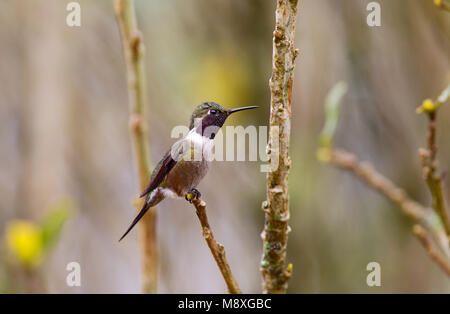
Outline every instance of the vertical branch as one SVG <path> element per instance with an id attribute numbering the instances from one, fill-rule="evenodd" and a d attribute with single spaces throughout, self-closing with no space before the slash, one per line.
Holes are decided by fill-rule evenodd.
<path id="1" fill-rule="evenodd" d="M 206 213 L 206 206 L 205 202 L 195 197 L 192 202 L 196 209 L 196 213 L 199 219 L 200 223 L 202 227 L 202 234 L 219 268 L 226 283 L 229 293 L 234 294 L 240 294 L 241 291 L 232 273 L 229 265 L 225 255 L 225 250 L 222 244 L 218 243 L 215 239 L 210 226 L 208 220 Z"/>
<path id="2" fill-rule="evenodd" d="M 115 11 L 121 35 L 124 56 L 126 65 L 128 82 L 130 114 L 130 129 L 135 153 L 140 191 L 144 190 L 148 181 L 150 176 L 149 169 L 147 140 L 144 114 L 147 102 L 145 87 L 144 48 L 140 31 L 138 30 L 134 5 L 134 0 L 115 0 Z M 157 285 L 158 257 L 156 231 L 156 211 L 153 207 L 142 219 L 138 227 L 142 258 L 143 284 L 143 293 L 156 293 Z M 136 203 L 137 211 L 143 206 L 143 200 Z"/>
<path id="3" fill-rule="evenodd" d="M 443 225 L 447 235 L 450 236 L 450 220 L 448 215 L 448 211 L 443 193 L 442 176 L 437 170 L 437 162 L 436 158 L 437 154 L 436 137 L 436 111 L 428 111 L 429 127 L 427 138 L 428 146 L 427 150 L 421 150 L 420 155 L 423 167 L 424 176 L 432 197 L 432 206 L 441 219 Z"/>
<path id="4" fill-rule="evenodd" d="M 270 128 L 268 145 L 267 149 L 271 159 L 278 158 L 278 167 L 267 174 L 267 199 L 262 206 L 265 213 L 265 225 L 261 236 L 263 241 L 263 253 L 261 265 L 261 269 L 263 280 L 263 293 L 285 293 L 287 288 L 287 282 L 291 274 L 292 264 L 285 268 L 286 260 L 286 250 L 289 228 L 288 224 L 289 216 L 288 176 L 291 161 L 289 155 L 291 112 L 291 103 L 294 63 L 299 51 L 294 48 L 295 25 L 296 21 L 298 0 L 278 0 L 276 10 L 276 24 L 273 39 L 272 75 L 269 83 L 271 94 Z M 274 136 L 277 132 L 280 138 Z M 276 151 L 277 145 L 279 149 Z"/>

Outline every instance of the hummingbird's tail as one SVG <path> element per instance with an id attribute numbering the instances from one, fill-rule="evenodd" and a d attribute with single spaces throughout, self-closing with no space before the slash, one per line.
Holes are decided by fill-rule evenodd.
<path id="1" fill-rule="evenodd" d="M 143 208 L 141 209 L 139 213 L 133 221 L 129 227 L 119 240 L 119 242 L 129 233 L 138 222 L 145 214 L 151 206 L 150 197 L 150 195 L 147 195 Z"/>

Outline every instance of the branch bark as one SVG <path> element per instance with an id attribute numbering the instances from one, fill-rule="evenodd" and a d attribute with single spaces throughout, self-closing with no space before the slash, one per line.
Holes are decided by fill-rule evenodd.
<path id="1" fill-rule="evenodd" d="M 150 177 L 148 154 L 147 138 L 144 115 L 147 104 L 145 73 L 144 60 L 144 47 L 141 34 L 138 28 L 133 0 L 115 0 L 115 12 L 120 31 L 124 56 L 127 72 L 129 98 L 130 118 L 130 127 L 138 173 L 139 187 L 141 192 L 144 190 Z M 138 227 L 139 238 L 142 257 L 142 264 L 143 284 L 142 289 L 143 293 L 156 293 L 157 289 L 158 259 L 158 252 L 156 230 L 156 208 L 152 208 L 148 212 L 142 219 Z M 138 211 L 142 208 L 143 200 L 140 200 L 135 204 Z"/>
<path id="2" fill-rule="evenodd" d="M 273 34 L 273 40 L 272 75 L 269 83 L 271 94 L 270 130 L 267 150 L 270 158 L 269 163 L 274 164 L 272 159 L 278 158 L 277 169 L 271 169 L 267 177 L 267 200 L 263 202 L 262 208 L 265 213 L 265 226 L 261 235 L 263 242 L 263 253 L 261 265 L 261 269 L 263 280 L 263 293 L 285 293 L 287 289 L 287 282 L 291 275 L 292 265 L 286 266 L 286 250 L 289 228 L 288 224 L 289 218 L 288 178 L 291 161 L 289 155 L 291 112 L 291 102 L 294 64 L 298 51 L 294 46 L 295 30 L 298 0 L 278 0 L 275 14 L 276 20 L 275 30 Z"/>
<path id="3" fill-rule="evenodd" d="M 217 242 L 215 239 L 207 218 L 206 211 L 206 203 L 200 199 L 194 198 L 192 202 L 194 206 L 202 228 L 202 234 L 219 268 L 226 283 L 229 293 L 234 294 L 240 294 L 241 291 L 232 273 L 225 255 L 225 251 L 223 245 Z"/>

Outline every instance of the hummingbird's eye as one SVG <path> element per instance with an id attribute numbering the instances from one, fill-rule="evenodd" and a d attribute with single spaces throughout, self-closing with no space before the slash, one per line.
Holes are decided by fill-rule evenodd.
<path id="1" fill-rule="evenodd" d="M 217 112 L 217 110 L 215 109 L 210 109 L 209 113 L 212 115 L 215 115 Z"/>

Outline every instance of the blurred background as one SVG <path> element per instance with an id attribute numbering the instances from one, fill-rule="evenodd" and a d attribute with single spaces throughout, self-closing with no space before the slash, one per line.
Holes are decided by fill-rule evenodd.
<path id="1" fill-rule="evenodd" d="M 0 5 L 0 211 L 0 292 L 101 293 L 139 293 L 141 285 L 139 247 L 134 230 L 122 243 L 116 242 L 136 213 L 130 201 L 139 193 L 128 126 L 128 103 L 125 71 L 119 35 L 111 1 L 80 0 L 82 26 L 71 28 L 66 25 L 66 0 L 1 0 Z M 417 149 L 425 143 L 426 120 L 414 112 L 424 98 L 436 98 L 450 80 L 450 14 L 434 7 L 432 1 L 378 0 L 382 8 L 382 26 L 371 28 L 366 23 L 368 0 L 301 0 L 295 45 L 301 50 L 295 70 L 293 102 L 290 189 L 291 213 L 288 260 L 294 266 L 288 292 L 293 293 L 365 293 L 450 292 L 450 281 L 429 258 L 411 231 L 411 223 L 397 208 L 348 174 L 319 163 L 315 155 L 323 118 L 323 103 L 328 90 L 339 80 L 347 81 L 349 86 L 335 143 L 357 154 L 407 190 L 413 198 L 428 205 L 430 197 L 422 178 Z M 168 0 L 164 1 L 136 0 L 138 21 L 144 36 L 149 104 L 148 121 L 153 165 L 173 143 L 169 133 L 175 125 L 187 125 L 192 109 L 202 101 L 215 101 L 227 107 L 259 105 L 262 109 L 234 116 L 227 125 L 268 125 L 269 92 L 275 1 L 259 0 Z M 265 197 L 265 174 L 259 171 L 261 162 L 215 162 L 199 188 L 208 205 L 209 219 L 218 241 L 224 244 L 231 268 L 244 293 L 261 292 L 260 260 L 262 251 L 261 235 L 264 219 L 260 206 Z M 191 205 L 182 200 L 167 200 L 158 207 L 158 230 L 160 254 L 160 293 L 225 293 L 226 288 L 219 271 L 202 237 L 199 223 Z M 450 164 L 449 123 L 450 105 L 439 111 L 438 138 L 441 168 L 448 169 Z M 368 288 L 366 265 L 373 260 L 381 264 L 381 287 Z M 74 261 L 81 265 L 81 287 L 68 287 L 66 265 Z M 34 238 L 41 230 L 48 235 L 44 244 Z"/>

